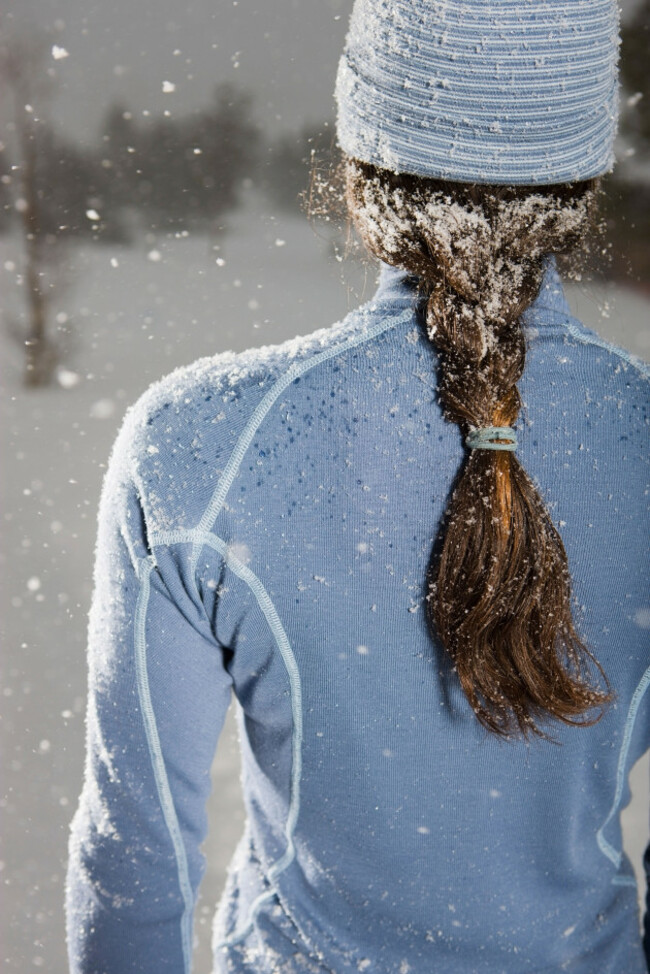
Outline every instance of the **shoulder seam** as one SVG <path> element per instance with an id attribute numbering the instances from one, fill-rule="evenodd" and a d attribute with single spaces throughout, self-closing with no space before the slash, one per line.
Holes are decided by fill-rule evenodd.
<path id="1" fill-rule="evenodd" d="M 225 501 L 227 494 L 253 438 L 267 414 L 283 391 L 304 374 L 324 362 L 358 346 L 394 327 L 400 322 L 413 315 L 413 309 L 410 307 L 404 311 L 352 336 L 344 341 L 300 362 L 294 362 L 274 383 L 259 403 L 249 418 L 232 451 L 216 488 L 196 528 L 200 532 L 205 532 L 211 529 Z M 196 549 L 192 557 L 192 572 L 195 571 L 200 549 Z M 361 312 L 364 316 L 371 309 L 365 308 Z"/>
<path id="2" fill-rule="evenodd" d="M 590 344 L 599 347 L 608 352 L 616 356 L 635 368 L 644 378 L 650 378 L 650 366 L 646 365 L 639 357 L 603 339 L 598 336 L 589 334 L 582 331 L 568 320 L 566 326 L 569 333 L 572 337 L 583 344 Z"/>

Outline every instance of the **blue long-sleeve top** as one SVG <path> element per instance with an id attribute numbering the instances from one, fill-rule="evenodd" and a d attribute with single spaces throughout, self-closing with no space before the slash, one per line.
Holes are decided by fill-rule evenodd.
<path id="1" fill-rule="evenodd" d="M 622 848 L 619 812 L 629 800 L 627 772 L 650 744 L 647 374 L 642 365 L 571 318 L 552 261 L 538 297 L 526 314 L 527 364 L 520 386 L 525 406 L 517 423 L 520 459 L 542 493 L 565 544 L 572 573 L 576 626 L 610 678 L 617 700 L 595 727 L 549 727 L 553 741 L 503 742 L 479 727 L 442 649 L 427 632 L 423 599 L 431 547 L 465 450 L 459 428 L 444 420 L 436 395 L 436 357 L 417 311 L 414 281 L 385 267 L 374 299 L 333 328 L 275 347 L 203 359 L 155 384 L 130 410 L 113 451 L 101 499 L 89 646 L 90 673 L 85 783 L 71 833 L 67 910 L 71 971 L 89 974 L 186 974 L 190 971 L 193 906 L 201 877 L 211 762 L 232 692 L 238 701 L 247 823 L 217 916 L 214 971 L 241 974 L 356 972 L 371 974 L 646 974 L 650 949 L 642 946 L 634 871 Z"/>

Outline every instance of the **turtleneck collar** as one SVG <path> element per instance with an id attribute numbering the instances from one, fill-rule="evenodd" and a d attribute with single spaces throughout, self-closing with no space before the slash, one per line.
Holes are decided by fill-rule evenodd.
<path id="1" fill-rule="evenodd" d="M 555 257 L 550 254 L 545 260 L 543 278 L 539 293 L 529 309 L 525 312 L 525 317 L 541 309 L 555 312 L 563 316 L 570 316 L 571 312 L 565 297 L 562 283 L 558 273 Z M 381 263 L 376 300 L 390 303 L 411 301 L 417 293 L 418 279 L 403 269 Z"/>

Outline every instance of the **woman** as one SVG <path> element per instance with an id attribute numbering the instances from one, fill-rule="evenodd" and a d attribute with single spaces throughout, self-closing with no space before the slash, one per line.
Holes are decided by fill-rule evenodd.
<path id="1" fill-rule="evenodd" d="M 646 971 L 634 876 L 622 849 L 618 812 L 627 800 L 626 771 L 650 743 L 648 712 L 649 652 L 642 625 L 647 595 L 643 510 L 647 449 L 642 426 L 648 379 L 638 364 L 570 317 L 552 254 L 575 250 L 590 226 L 596 178 L 611 167 L 616 111 L 616 9 L 608 0 L 558 3 L 475 0 L 357 0 L 337 83 L 339 141 L 347 157 L 347 199 L 368 250 L 384 261 L 377 295 L 340 325 L 286 345 L 200 361 L 155 385 L 130 412 L 116 445 L 103 491 L 90 636 L 90 693 L 86 782 L 73 826 L 68 889 L 68 934 L 73 972 L 189 972 L 193 905 L 201 875 L 210 764 L 232 689 L 239 703 L 247 826 L 230 871 L 215 927 L 215 972 L 376 972 L 640 974 Z"/>

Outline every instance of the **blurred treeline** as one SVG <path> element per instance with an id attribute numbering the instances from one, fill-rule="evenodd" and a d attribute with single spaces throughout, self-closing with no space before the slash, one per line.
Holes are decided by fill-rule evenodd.
<path id="1" fill-rule="evenodd" d="M 59 240 L 84 237 L 109 243 L 129 243 L 137 225 L 153 231 L 205 230 L 219 232 L 229 211 L 238 205 L 242 186 L 253 184 L 263 189 L 278 207 L 297 207 L 299 194 L 307 187 L 311 152 L 317 142 L 327 155 L 331 138 L 327 123 L 290 134 L 283 133 L 269 140 L 254 122 L 252 95 L 227 84 L 216 86 L 210 105 L 180 118 L 164 117 L 137 121 L 125 105 L 112 105 L 102 122 L 100 144 L 82 147 L 59 135 L 45 119 L 32 127 L 29 135 L 35 160 L 33 176 L 40 234 L 49 234 Z M 0 148 L 0 234 L 8 231 L 19 217 L 24 186 L 24 159 L 12 159 L 10 145 Z"/>
<path id="2" fill-rule="evenodd" d="M 603 182 L 604 195 L 603 212 L 606 222 L 606 238 L 609 242 L 609 255 L 603 270 L 613 278 L 639 286 L 650 294 L 650 72 L 648 65 L 650 50 L 650 0 L 642 0 L 631 20 L 622 25 L 621 34 L 621 139 L 627 147 L 620 165 Z"/>

